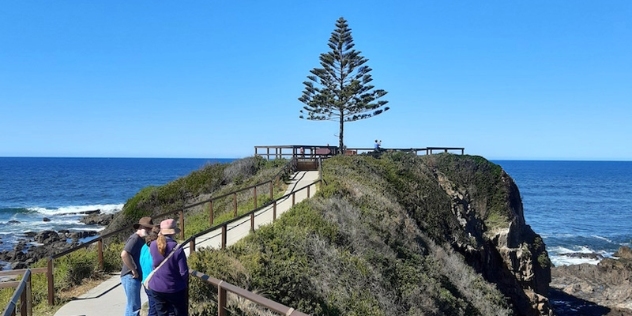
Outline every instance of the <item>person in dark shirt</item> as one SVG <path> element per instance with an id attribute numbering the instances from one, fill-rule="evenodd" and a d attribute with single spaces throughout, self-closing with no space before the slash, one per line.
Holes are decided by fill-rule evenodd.
<path id="1" fill-rule="evenodd" d="M 125 316 L 136 316 L 140 315 L 141 305 L 140 293 L 141 285 L 142 271 L 140 263 L 140 255 L 141 249 L 145 242 L 144 237 L 148 236 L 148 231 L 151 231 L 154 225 L 151 217 L 142 217 L 137 224 L 132 225 L 136 232 L 129 237 L 121 254 L 122 261 L 121 278 L 121 283 L 125 292 L 127 300 Z"/>
<path id="2" fill-rule="evenodd" d="M 187 292 L 189 277 L 189 270 L 185 254 L 182 248 L 179 247 L 173 236 L 180 231 L 173 219 L 162 220 L 160 227 L 160 234 L 157 240 L 151 243 L 150 247 L 150 251 L 153 262 L 154 272 L 148 283 L 152 293 L 157 313 L 159 316 L 168 315 L 172 312 L 177 316 L 188 316 L 188 307 Z"/>

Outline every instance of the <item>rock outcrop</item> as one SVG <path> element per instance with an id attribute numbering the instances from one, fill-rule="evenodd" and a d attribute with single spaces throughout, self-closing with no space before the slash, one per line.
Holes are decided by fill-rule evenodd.
<path id="1" fill-rule="evenodd" d="M 442 189 L 452 198 L 452 211 L 464 230 L 464 234 L 471 237 L 467 243 L 454 242 L 453 247 L 464 255 L 467 262 L 483 275 L 487 280 L 496 284 L 501 292 L 510 299 L 516 312 L 520 315 L 530 316 L 543 315 L 553 315 L 548 298 L 549 284 L 551 280 L 550 261 L 542 239 L 524 220 L 523 207 L 518 188 L 511 177 L 502 170 L 500 174 L 503 188 L 495 191 L 504 192 L 500 198 L 505 201 L 504 216 L 492 215 L 499 218 L 492 218 L 489 204 L 493 197 L 488 194 L 477 193 L 481 188 L 474 185 L 467 186 L 461 181 L 455 181 L 438 170 L 434 170 Z"/>
<path id="2" fill-rule="evenodd" d="M 552 269 L 553 281 L 552 279 L 551 287 L 568 295 L 609 308 L 617 312 L 617 315 L 632 315 L 632 252 L 629 247 L 621 247 L 615 254 L 616 258 L 605 258 L 596 265 L 588 264 L 573 265 L 556 267 Z"/>

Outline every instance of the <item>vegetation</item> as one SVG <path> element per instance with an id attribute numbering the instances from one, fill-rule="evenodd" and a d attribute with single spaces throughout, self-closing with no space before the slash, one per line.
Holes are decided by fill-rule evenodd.
<path id="1" fill-rule="evenodd" d="M 189 268 L 203 272 L 312 315 L 513 315 L 504 294 L 482 276 L 455 247 L 477 249 L 482 246 L 481 234 L 489 229 L 507 227 L 514 215 L 516 190 L 500 167 L 480 157 L 446 154 L 423 156 L 399 152 L 387 152 L 379 155 L 337 156 L 325 161 L 323 167 L 324 181 L 315 197 L 298 204 L 274 223 L 261 228 L 238 243 L 224 250 L 198 249 L 189 259 Z M 255 157 L 222 166 L 212 165 L 162 187 L 146 188 L 128 202 L 120 216 L 131 217 L 160 212 L 251 186 L 274 177 L 283 167 L 285 161 L 265 161 Z M 107 272 L 119 270 L 122 243 L 109 243 L 105 253 L 105 271 L 98 271 L 95 249 L 80 250 L 55 261 L 55 289 L 59 304 L 68 300 L 73 289 L 87 280 L 104 278 Z M 216 312 L 217 290 L 193 277 L 189 291 L 191 315 L 210 315 Z M 210 206 L 202 203 L 198 208 L 186 212 L 187 235 L 207 229 Z M 520 248 L 535 255 L 542 270 L 550 265 L 542 239 L 530 230 Z M 230 315 L 270 315 L 268 311 L 229 294 Z M 46 305 L 46 276 L 41 274 L 33 277 L 33 288 L 37 314 L 52 314 Z M 215 224 L 230 219 L 234 212 L 232 195 L 213 203 Z M 238 213 L 245 213 L 255 206 L 251 189 L 237 195 L 239 203 Z M 258 206 L 270 199 L 269 186 L 259 187 Z M 280 196 L 285 188 L 282 183 L 274 187 L 274 197 Z M 13 290 L 0 290 L 0 298 L 8 300 Z M 46 261 L 39 261 L 36 266 L 45 266 Z M 468 218 L 463 226 L 460 217 Z M 204 175 L 216 178 L 203 180 Z"/>
<path id="2" fill-rule="evenodd" d="M 312 315 L 512 315 L 503 294 L 467 264 L 465 259 L 448 244 L 456 239 L 466 243 L 477 243 L 468 239 L 452 213 L 451 198 L 436 180 L 438 173 L 447 173 L 456 191 L 475 184 L 468 182 L 465 168 L 494 169 L 492 164 L 477 157 L 445 155 L 423 157 L 402 153 L 387 153 L 376 159 L 366 156 L 337 156 L 324 163 L 324 184 L 316 197 L 299 204 L 272 225 L 262 228 L 227 250 L 200 250 L 190 257 L 189 266 Z M 198 280 L 192 280 L 190 307 L 195 315 L 208 315 L 215 310 L 216 291 Z M 236 315 L 267 315 L 261 309 L 233 299 L 232 312 Z M 503 195 L 493 181 L 480 181 L 491 185 L 477 190 Z M 500 172 L 488 176 L 501 177 Z"/>
<path id="3" fill-rule="evenodd" d="M 345 19 L 341 17 L 336 21 L 336 28 L 332 33 L 328 45 L 331 51 L 320 55 L 320 63 L 322 68 L 315 68 L 310 71 L 309 80 L 304 82 L 305 88 L 302 95 L 298 100 L 305 104 L 301 112 L 300 118 L 311 120 L 331 120 L 339 123 L 339 148 L 344 148 L 344 123 L 369 118 L 380 114 L 390 109 L 386 105 L 388 101 L 378 99 L 386 95 L 386 91 L 379 89 L 374 90 L 374 86 L 369 83 L 373 80 L 370 74 L 372 69 L 366 65 L 367 59 L 361 56 L 359 51 L 355 51 L 351 31 Z"/>
<path id="4" fill-rule="evenodd" d="M 115 221 L 106 229 L 107 233 L 125 227 L 129 227 L 141 217 L 162 213 L 179 208 L 201 199 L 208 199 L 211 195 L 217 196 L 273 179 L 289 161 L 282 159 L 268 161 L 260 157 L 250 157 L 227 164 L 219 164 L 207 165 L 185 177 L 180 178 L 163 186 L 144 188 L 126 203 L 123 210 L 117 214 Z M 98 263 L 96 245 L 73 252 L 54 261 L 54 287 L 57 307 L 66 302 L 77 295 L 77 287 L 95 280 L 102 280 L 110 277 L 109 273 L 119 271 L 121 267 L 120 254 L 124 245 L 123 240 L 132 233 L 130 229 L 109 240 L 104 247 L 104 270 L 99 269 Z M 38 315 L 53 315 L 56 307 L 48 307 L 47 302 L 48 288 L 46 274 L 37 274 L 32 277 L 33 304 Z M 208 208 L 201 207 L 185 212 L 186 237 L 210 228 Z M 218 224 L 233 218 L 233 201 L 231 197 L 214 203 L 214 224 Z M 253 190 L 246 190 L 237 195 L 238 207 L 238 214 L 243 214 L 254 208 Z M 257 205 L 261 206 L 270 200 L 269 185 L 258 187 Z M 286 186 L 283 180 L 273 185 L 273 194 L 276 199 L 285 193 Z M 14 291 L 11 287 L 0 291 L 0 302 L 8 302 Z M 45 267 L 48 259 L 42 259 L 31 267 Z"/>

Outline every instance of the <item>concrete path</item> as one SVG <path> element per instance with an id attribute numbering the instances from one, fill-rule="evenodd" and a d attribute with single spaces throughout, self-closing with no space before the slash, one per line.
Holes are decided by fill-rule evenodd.
<path id="1" fill-rule="evenodd" d="M 55 314 L 55 316 L 117 316 L 124 315 L 126 300 L 123 288 L 120 283 L 120 276 L 117 274 L 108 279 L 86 293 L 62 306 Z M 227 245 L 230 246 L 250 233 L 250 218 L 248 217 L 227 226 Z M 286 193 L 287 194 L 302 188 L 316 181 L 319 175 L 318 171 L 302 171 L 294 174 Z M 221 228 L 196 239 L 196 249 L 203 247 L 221 248 Z M 272 205 L 256 213 L 255 218 L 255 228 L 271 223 L 273 215 Z M 292 195 L 282 200 L 277 202 L 277 218 L 292 207 Z M 307 199 L 307 191 L 303 190 L 295 194 L 295 204 Z M 143 304 L 148 300 L 145 294 L 141 289 L 141 300 Z M 313 184 L 310 188 L 310 197 L 316 192 L 317 187 Z M 185 245 L 185 253 L 189 256 L 189 246 Z"/>

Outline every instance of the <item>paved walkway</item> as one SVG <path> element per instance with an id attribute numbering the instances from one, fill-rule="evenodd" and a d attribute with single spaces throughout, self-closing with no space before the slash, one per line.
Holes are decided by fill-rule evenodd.
<path id="1" fill-rule="evenodd" d="M 124 314 L 126 302 L 124 291 L 120 284 L 120 278 L 118 273 L 86 293 L 62 306 L 54 315 L 59 316 L 119 316 Z M 247 217 L 228 226 L 227 241 L 228 246 L 232 245 L 245 236 L 250 233 L 250 218 Z M 295 172 L 286 193 L 287 194 L 308 185 L 318 179 L 318 171 Z M 203 247 L 220 248 L 221 236 L 221 228 L 196 239 L 196 249 Z M 272 205 L 256 213 L 255 218 L 255 229 L 272 222 Z M 277 218 L 292 207 L 292 196 L 277 202 Z M 307 191 L 303 190 L 295 194 L 295 204 L 307 198 Z M 141 289 L 141 299 L 143 304 L 148 300 L 145 294 Z M 314 194 L 317 186 L 310 186 L 310 196 Z M 184 251 L 189 255 L 189 249 L 187 244 Z"/>

